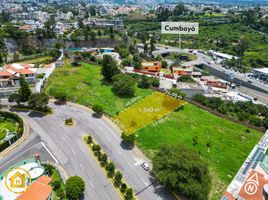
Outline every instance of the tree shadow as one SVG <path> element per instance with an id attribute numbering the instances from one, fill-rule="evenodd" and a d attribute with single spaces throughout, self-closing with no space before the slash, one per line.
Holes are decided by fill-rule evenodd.
<path id="1" fill-rule="evenodd" d="M 122 149 L 127 150 L 131 150 L 135 147 L 133 146 L 132 146 L 126 143 L 122 140 L 120 143 L 120 147 L 121 145 Z"/>
<path id="2" fill-rule="evenodd" d="M 29 117 L 34 118 L 41 118 L 47 115 L 48 114 L 34 111 L 30 111 L 30 113 L 28 115 Z"/>
<path id="3" fill-rule="evenodd" d="M 101 115 L 99 115 L 95 113 L 93 113 L 92 116 L 94 118 L 99 119 L 103 116 Z"/>
<path id="4" fill-rule="evenodd" d="M 58 105 L 58 106 L 62 105 L 66 105 L 67 103 L 67 101 L 57 100 L 54 102 L 54 105 Z"/>

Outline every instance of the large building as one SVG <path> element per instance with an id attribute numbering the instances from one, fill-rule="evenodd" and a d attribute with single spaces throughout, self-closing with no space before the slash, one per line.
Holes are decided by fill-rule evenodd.
<path id="1" fill-rule="evenodd" d="M 263 83 L 268 83 L 268 68 L 262 68 L 258 69 L 254 69 L 253 72 L 253 77 L 260 80 L 261 81 L 265 82 Z"/>

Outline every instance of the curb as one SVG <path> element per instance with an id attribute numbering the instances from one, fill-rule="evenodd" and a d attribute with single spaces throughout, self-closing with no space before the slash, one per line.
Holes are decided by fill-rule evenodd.
<path id="1" fill-rule="evenodd" d="M 85 141 L 84 139 L 86 135 L 84 135 L 83 137 L 82 135 L 82 140 L 84 144 L 87 148 L 89 152 L 93 158 L 97 163 L 97 166 L 98 164 L 101 170 L 112 186 L 117 193 L 121 200 L 124 200 L 125 199 L 123 195 L 122 195 L 120 191 L 119 193 L 119 189 L 115 187 L 111 179 L 111 177 L 110 179 L 107 175 L 107 173 L 100 164 L 93 152 L 91 148 L 89 146 Z M 108 159 L 109 161 L 109 158 Z"/>
<path id="2" fill-rule="evenodd" d="M 102 119 L 105 121 L 109 124 L 115 129 L 117 134 L 121 137 L 120 133 L 122 132 L 120 128 L 108 117 L 104 115 L 103 114 Z M 142 153 L 140 149 L 137 148 L 139 147 L 134 146 L 133 150 L 136 155 L 141 159 L 150 163 L 152 162 Z M 91 109 L 85 106 L 71 102 L 67 102 L 67 104 L 70 104 L 78 108 L 80 108 L 91 113 L 93 113 L 95 112 Z M 52 100 L 51 102 L 53 102 Z"/>
<path id="3" fill-rule="evenodd" d="M 0 154 L 0 159 L 4 159 L 3 158 L 17 147 L 29 137 L 30 133 L 30 128 L 28 122 L 25 120 L 26 119 L 20 116 L 22 118 L 24 126 L 24 132 L 22 136 L 14 143 L 2 152 Z"/>

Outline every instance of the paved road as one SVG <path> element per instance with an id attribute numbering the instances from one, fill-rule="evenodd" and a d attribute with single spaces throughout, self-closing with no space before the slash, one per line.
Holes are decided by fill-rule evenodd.
<path id="1" fill-rule="evenodd" d="M 94 118 L 91 113 L 84 109 L 78 108 L 72 104 L 62 105 L 56 105 L 50 102 L 50 107 L 54 108 L 55 114 L 45 116 L 38 114 L 20 112 L 19 114 L 28 120 L 33 133 L 40 136 L 40 141 L 43 141 L 56 159 L 67 171 L 71 175 L 80 175 L 86 182 L 86 186 L 85 199 L 94 199 L 98 200 L 115 199 L 119 199 L 119 197 L 93 158 L 88 151 L 81 139 L 86 133 L 90 133 L 101 146 L 118 168 L 122 171 L 124 180 L 134 189 L 138 199 L 151 200 L 164 199 L 162 200 L 176 199 L 172 195 L 163 188 L 155 183 L 153 177 L 147 172 L 142 169 L 140 165 L 143 160 L 141 153 L 130 150 L 121 144 L 120 131 L 114 124 L 107 120 Z M 64 126 L 64 119 L 71 117 L 75 120 L 75 125 L 70 127 Z M 8 157 L 15 157 L 17 152 L 12 152 Z"/>
<path id="2" fill-rule="evenodd" d="M 71 127 L 69 128 L 64 125 L 64 120 L 68 117 L 76 118 L 77 114 L 70 109 L 65 108 L 70 111 L 66 114 L 58 111 L 57 106 L 52 106 L 56 108 L 55 113 L 56 114 L 44 116 L 43 115 L 30 112 L 19 112 L 17 113 L 28 121 L 31 129 L 30 137 L 18 148 L 13 151 L 4 159 L 0 161 L 0 165 L 5 163 L 5 161 L 10 159 L 19 160 L 21 152 L 27 151 L 28 147 L 41 142 L 45 144 L 55 159 L 54 162 L 58 162 L 67 171 L 68 175 L 77 175 L 83 177 L 86 183 L 86 189 L 84 199 L 86 200 L 90 199 L 103 200 L 112 199 L 119 200 L 120 198 L 118 194 L 110 183 L 93 157 L 89 154 L 88 150 L 80 138 L 86 131 L 85 129 L 81 129 L 77 126 Z M 31 150 L 31 156 L 35 153 Z M 42 153 L 40 157 L 44 160 Z M 89 122 L 86 118 L 85 123 Z"/>

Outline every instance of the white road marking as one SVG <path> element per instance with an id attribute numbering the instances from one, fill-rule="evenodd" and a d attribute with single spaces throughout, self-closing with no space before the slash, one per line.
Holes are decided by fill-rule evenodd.
<path id="1" fill-rule="evenodd" d="M 91 180 L 89 181 L 92 188 L 94 189 L 94 186 Z"/>
<path id="2" fill-rule="evenodd" d="M 75 151 L 72 147 L 71 150 L 75 156 L 76 152 Z"/>
<path id="3" fill-rule="evenodd" d="M 85 171 L 85 170 L 82 164 L 80 163 L 79 165 L 82 170 Z"/>
<path id="4" fill-rule="evenodd" d="M 56 158 L 52 153 L 42 141 L 41 143 L 43 146 L 51 156 L 55 161 L 57 164 L 59 163 L 57 159 Z"/>

